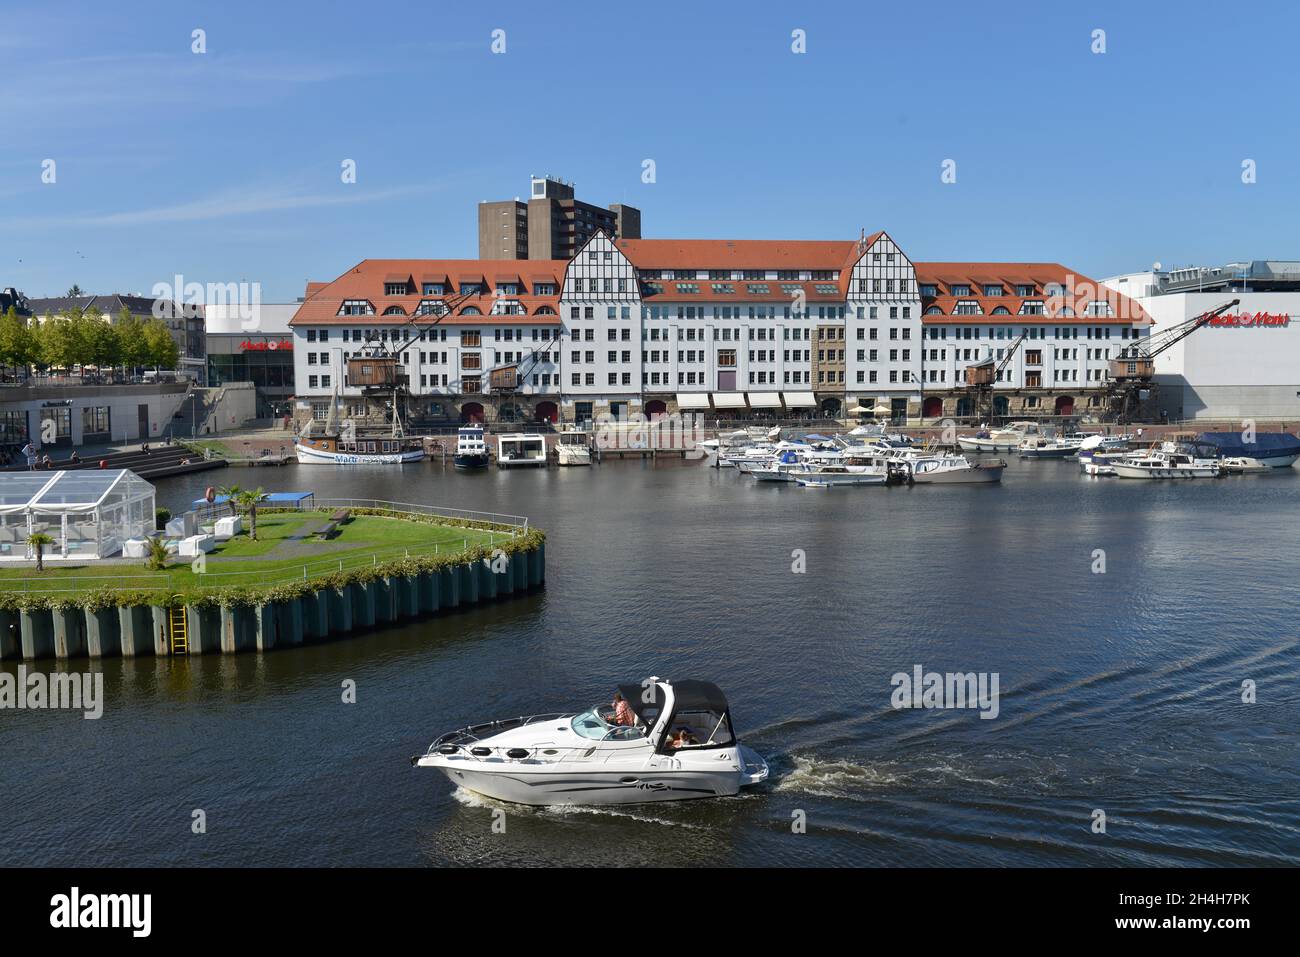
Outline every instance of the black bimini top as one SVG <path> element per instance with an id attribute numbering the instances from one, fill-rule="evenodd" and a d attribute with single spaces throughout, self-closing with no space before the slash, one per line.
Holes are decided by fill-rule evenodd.
<path id="1" fill-rule="evenodd" d="M 724 694 L 718 686 L 710 682 L 694 679 L 686 679 L 678 681 L 667 681 L 674 691 L 675 707 L 676 712 L 705 710 L 721 713 L 728 711 L 728 704 Z M 665 697 L 657 682 L 648 688 L 638 683 L 620 685 L 618 689 L 639 719 L 647 725 L 653 725 L 662 712 Z M 649 691 L 653 691 L 653 701 L 647 702 L 643 696 Z"/>

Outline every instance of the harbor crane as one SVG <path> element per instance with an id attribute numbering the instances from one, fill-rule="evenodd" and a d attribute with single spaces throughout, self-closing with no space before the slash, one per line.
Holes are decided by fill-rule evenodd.
<path id="1" fill-rule="evenodd" d="M 1228 310 L 1239 305 L 1240 300 L 1235 298 L 1219 306 L 1154 334 L 1139 344 L 1122 351 L 1119 358 L 1110 360 L 1107 401 L 1108 410 L 1120 425 L 1131 420 L 1145 402 L 1150 402 L 1158 393 L 1158 386 L 1154 379 L 1154 359 Z"/>
<path id="2" fill-rule="evenodd" d="M 387 337 L 374 330 L 367 331 L 360 351 L 347 359 L 347 384 L 360 389 L 367 401 L 374 396 L 377 400 L 386 394 L 391 396 L 391 434 L 393 438 L 403 438 L 405 434 L 399 409 L 399 397 L 403 394 L 409 395 L 409 378 L 402 365 L 402 357 L 406 350 L 421 340 L 418 336 L 403 340 L 395 349 L 389 344 L 398 342 L 394 328 L 394 336 Z M 406 318 L 399 328 L 424 329 L 438 324 L 476 294 L 460 293 L 440 301 L 436 312 L 417 312 Z"/>
<path id="3" fill-rule="evenodd" d="M 973 410 L 977 421 L 991 424 L 993 412 L 993 393 L 996 382 L 1000 381 L 1004 372 L 1017 351 L 1028 336 L 1027 328 L 1010 344 L 1000 361 L 991 354 L 984 359 L 966 366 L 964 370 L 964 378 L 965 384 L 973 399 Z"/>
<path id="4" fill-rule="evenodd" d="M 559 346 L 562 335 L 562 328 L 557 328 L 546 340 L 515 362 L 502 364 L 489 370 L 489 383 L 491 391 L 496 394 L 512 394 L 517 391 L 531 369 L 540 362 L 548 361 L 551 348 Z"/>

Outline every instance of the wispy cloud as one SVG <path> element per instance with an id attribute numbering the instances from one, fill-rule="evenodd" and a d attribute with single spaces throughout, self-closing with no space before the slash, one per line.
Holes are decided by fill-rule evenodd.
<path id="1" fill-rule="evenodd" d="M 363 190 L 355 186 L 341 184 L 335 193 L 304 193 L 268 188 L 246 189 L 229 189 L 183 203 L 89 215 L 33 218 L 17 221 L 12 225 L 25 229 L 52 228 L 74 226 L 105 227 L 128 227 L 206 221 L 287 211 L 378 202 L 430 191 L 437 186 L 431 185 L 397 187 L 383 190 Z"/>

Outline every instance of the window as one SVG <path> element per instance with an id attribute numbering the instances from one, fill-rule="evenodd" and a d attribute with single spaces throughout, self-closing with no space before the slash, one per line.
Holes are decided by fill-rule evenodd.
<path id="1" fill-rule="evenodd" d="M 399 282 L 385 282 L 384 286 L 385 296 L 389 297 L 402 296 L 406 295 L 408 291 L 408 287 L 405 281 Z"/>

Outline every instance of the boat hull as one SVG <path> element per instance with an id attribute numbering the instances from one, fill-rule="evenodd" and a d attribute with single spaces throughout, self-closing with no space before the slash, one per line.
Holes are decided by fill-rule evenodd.
<path id="1" fill-rule="evenodd" d="M 632 761 L 621 767 L 577 761 L 547 764 L 529 761 L 483 761 L 429 754 L 417 763 L 440 769 L 454 785 L 493 799 L 527 806 L 614 806 L 735 796 L 742 787 L 766 780 L 768 765 L 757 753 L 742 745 L 737 748 L 738 762 L 718 761 L 718 768 L 682 767 L 682 761 L 664 757 L 653 760 L 661 766 L 647 766 L 645 761 Z"/>
<path id="2" fill-rule="evenodd" d="M 964 469 L 914 474 L 912 480 L 914 484 L 975 484 L 1000 482 L 1005 466 L 998 465 L 976 466 L 969 469 Z"/>
<path id="3" fill-rule="evenodd" d="M 330 452 L 309 448 L 296 443 L 295 451 L 299 464 L 319 464 L 352 465 L 379 464 L 387 465 L 412 463 L 425 459 L 423 450 L 409 450 L 398 453 L 385 453 L 361 454 Z"/>
<path id="4" fill-rule="evenodd" d="M 490 463 L 490 459 L 487 453 L 481 453 L 479 454 L 458 454 L 453 457 L 453 464 L 456 469 L 461 470 L 471 470 L 486 469 Z"/>
<path id="5" fill-rule="evenodd" d="M 959 436 L 958 443 L 961 448 L 966 451 L 988 453 L 1017 451 L 1019 446 L 1019 440 L 1006 440 L 982 439 L 973 437 Z"/>
<path id="6" fill-rule="evenodd" d="M 1181 479 L 1214 478 L 1220 473 L 1217 468 L 1210 466 L 1165 466 L 1150 468 L 1118 463 L 1111 466 L 1118 477 L 1132 479 Z"/>

